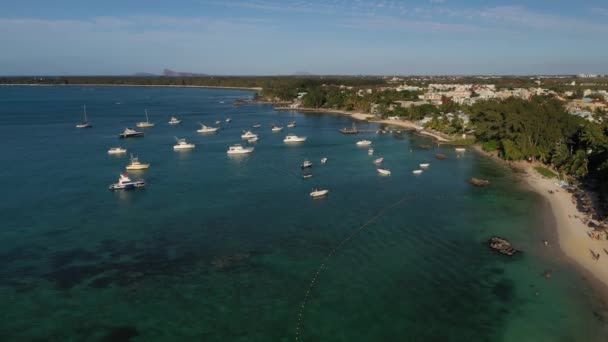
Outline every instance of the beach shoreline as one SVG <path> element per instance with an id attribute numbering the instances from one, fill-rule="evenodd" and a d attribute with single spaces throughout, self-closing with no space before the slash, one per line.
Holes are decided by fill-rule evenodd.
<path id="1" fill-rule="evenodd" d="M 522 170 L 518 175 L 528 189 L 539 194 L 547 204 L 547 209 L 553 219 L 551 225 L 554 229 L 556 240 L 553 244 L 557 245 L 562 253 L 572 262 L 583 270 L 583 274 L 594 278 L 592 283 L 601 284 L 600 292 L 603 298 L 608 298 L 608 253 L 603 250 L 608 250 L 608 242 L 604 240 L 595 240 L 589 237 L 588 233 L 593 230 L 583 220 L 587 219 L 588 215 L 579 211 L 571 193 L 561 188 L 556 184 L 556 180 L 543 177 L 533 167 L 543 166 L 539 163 L 530 163 L 522 161 L 514 162 L 508 162 L 501 159 L 497 156 L 482 150 L 480 146 L 475 145 L 474 150 L 479 153 L 509 167 Z M 600 255 L 598 260 L 593 259 L 591 250 Z"/>
<path id="2" fill-rule="evenodd" d="M 262 87 L 239 87 L 217 86 L 190 85 L 149 85 L 127 84 L 61 84 L 44 84 L 26 83 L 21 84 L 0 84 L 0 86 L 39 86 L 43 87 L 60 86 L 66 86 L 70 87 L 77 86 L 111 87 L 154 87 L 177 88 L 194 88 L 217 89 L 242 90 L 262 91 Z"/>

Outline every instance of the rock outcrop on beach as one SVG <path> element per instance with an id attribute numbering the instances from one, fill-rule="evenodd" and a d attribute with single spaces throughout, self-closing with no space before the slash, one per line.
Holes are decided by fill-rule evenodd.
<path id="1" fill-rule="evenodd" d="M 490 182 L 489 180 L 477 178 L 473 177 L 468 180 L 469 183 L 476 186 L 483 187 L 481 186 L 486 186 L 490 184 Z"/>
<path id="2" fill-rule="evenodd" d="M 492 237 L 489 241 L 489 247 L 495 251 L 505 255 L 512 256 L 519 251 L 513 248 L 510 242 L 502 238 L 498 237 Z"/>

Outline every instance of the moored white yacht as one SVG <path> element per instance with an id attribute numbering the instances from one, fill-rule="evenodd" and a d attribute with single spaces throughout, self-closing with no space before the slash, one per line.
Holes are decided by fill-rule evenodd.
<path id="1" fill-rule="evenodd" d="M 304 160 L 304 161 L 301 165 L 301 169 L 309 168 L 312 167 L 313 163 L 308 160 Z"/>
<path id="2" fill-rule="evenodd" d="M 140 137 L 144 136 L 144 133 L 142 132 L 136 131 L 132 129 L 128 128 L 124 128 L 126 129 L 120 134 L 119 135 L 120 138 Z"/>
<path id="3" fill-rule="evenodd" d="M 431 165 L 428 163 L 422 163 L 418 165 L 422 168 L 427 168 Z"/>
<path id="4" fill-rule="evenodd" d="M 287 126 L 289 128 L 295 128 L 296 126 L 296 121 L 294 121 L 290 122 Z"/>
<path id="5" fill-rule="evenodd" d="M 466 150 L 466 148 L 462 147 L 456 147 L 455 150 L 457 152 L 465 152 Z"/>
<path id="6" fill-rule="evenodd" d="M 176 137 L 177 144 L 173 146 L 174 150 L 186 150 L 195 148 L 195 144 L 189 143 L 184 139 L 179 139 Z"/>
<path id="7" fill-rule="evenodd" d="M 120 174 L 119 178 L 118 183 L 111 184 L 109 187 L 109 190 L 129 190 L 137 188 L 144 187 L 146 182 L 142 180 L 138 180 L 134 181 L 129 178 L 128 174 L 124 173 Z"/>
<path id="8" fill-rule="evenodd" d="M 241 138 L 245 140 L 251 139 L 253 138 L 257 138 L 257 134 L 252 133 L 254 132 L 248 131 L 244 131 L 244 134 L 241 135 Z"/>
<path id="9" fill-rule="evenodd" d="M 378 158 L 374 160 L 374 163 L 377 164 L 381 164 L 383 162 L 384 158 L 380 157 L 382 158 Z"/>
<path id="10" fill-rule="evenodd" d="M 327 163 L 328 159 L 328 158 L 325 157 L 321 159 L 321 164 L 324 165 Z"/>
<path id="11" fill-rule="evenodd" d="M 256 136 L 256 137 L 251 138 L 247 139 L 247 142 L 250 143 L 254 143 L 258 141 L 259 141 L 259 137 Z"/>
<path id="12" fill-rule="evenodd" d="M 254 151 L 254 147 L 244 147 L 239 144 L 235 144 L 235 145 L 230 146 L 227 152 L 229 154 L 246 154 L 251 153 Z"/>
<path id="13" fill-rule="evenodd" d="M 328 194 L 329 190 L 323 189 L 313 189 L 311 193 L 310 192 L 310 196 L 314 198 L 318 197 L 322 197 Z"/>
<path id="14" fill-rule="evenodd" d="M 147 109 L 145 111 L 146 121 L 144 122 L 138 122 L 136 125 L 137 127 L 142 128 L 148 128 L 153 127 L 156 125 L 153 123 L 149 122 L 148 116 Z"/>
<path id="15" fill-rule="evenodd" d="M 415 174 L 420 174 L 424 171 L 420 169 L 416 170 L 413 170 L 412 173 Z"/>
<path id="16" fill-rule="evenodd" d="M 280 127 L 273 124 L 272 127 L 272 132 L 279 132 L 283 130 L 283 127 Z"/>
<path id="17" fill-rule="evenodd" d="M 225 119 L 225 122 L 229 123 L 233 120 L 229 117 Z"/>
<path id="18" fill-rule="evenodd" d="M 361 140 L 356 143 L 357 146 L 368 146 L 372 144 L 372 142 L 368 140 Z"/>
<path id="19" fill-rule="evenodd" d="M 391 175 L 391 171 L 388 169 L 378 168 L 377 170 L 379 174 L 384 175 Z"/>
<path id="20" fill-rule="evenodd" d="M 131 155 L 131 163 L 128 165 L 126 167 L 127 170 L 139 170 L 148 169 L 150 166 L 150 164 L 141 163 L 138 158 Z"/>
<path id="21" fill-rule="evenodd" d="M 181 124 L 182 120 L 172 116 L 169 122 L 167 122 L 171 125 L 176 125 Z"/>
<path id="22" fill-rule="evenodd" d="M 113 147 L 108 150 L 108 154 L 123 154 L 127 153 L 127 149 L 120 147 Z"/>
<path id="23" fill-rule="evenodd" d="M 374 153 L 374 149 L 373 148 L 369 148 L 368 151 L 368 155 L 373 155 Z"/>
<path id="24" fill-rule="evenodd" d="M 296 135 L 292 134 L 288 134 L 283 141 L 286 143 L 294 143 L 305 142 L 307 139 L 307 137 L 300 137 Z"/>
<path id="25" fill-rule="evenodd" d="M 259 124 L 256 124 L 252 125 L 252 128 L 259 128 L 262 126 Z"/>
<path id="26" fill-rule="evenodd" d="M 213 127 L 207 126 L 203 124 L 199 124 L 201 125 L 201 128 L 197 130 L 197 132 L 202 133 L 214 133 L 218 132 L 219 128 L 220 127 Z"/>

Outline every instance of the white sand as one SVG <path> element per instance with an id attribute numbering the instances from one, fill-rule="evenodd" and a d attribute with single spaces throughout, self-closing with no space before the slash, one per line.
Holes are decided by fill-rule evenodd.
<path id="1" fill-rule="evenodd" d="M 533 165 L 523 163 L 518 165 L 524 168 L 527 174 L 524 178 L 531 187 L 548 201 L 551 207 L 556 222 L 558 239 L 560 248 L 565 254 L 590 272 L 608 287 L 608 255 L 603 250 L 605 247 L 608 251 L 608 241 L 604 240 L 600 241 L 592 239 L 586 234 L 593 230 L 580 220 L 586 216 L 577 210 L 576 204 L 572 202 L 573 195 L 560 188 L 555 184 L 556 181 L 542 177 L 537 171 L 533 169 Z M 599 260 L 594 260 L 591 255 L 590 249 L 600 254 Z M 554 190 L 553 194 L 548 193 L 549 190 Z"/>

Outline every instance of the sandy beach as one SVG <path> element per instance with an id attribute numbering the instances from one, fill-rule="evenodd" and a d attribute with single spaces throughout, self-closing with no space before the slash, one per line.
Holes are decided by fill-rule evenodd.
<path id="1" fill-rule="evenodd" d="M 537 171 L 532 168 L 536 165 L 525 163 L 520 163 L 517 165 L 523 167 L 526 173 L 524 178 L 527 183 L 532 189 L 540 194 L 547 200 L 551 207 L 555 219 L 559 246 L 564 253 L 578 264 L 590 272 L 600 281 L 608 287 L 608 255 L 604 252 L 603 248 L 608 249 L 608 241 L 591 239 L 587 233 L 594 230 L 588 227 L 582 220 L 587 216 L 578 211 L 570 193 L 560 188 L 555 184 L 556 180 L 542 177 Z M 592 257 L 591 250 L 600 255 L 600 259 L 596 260 Z M 552 194 L 548 191 L 553 190 Z"/>

